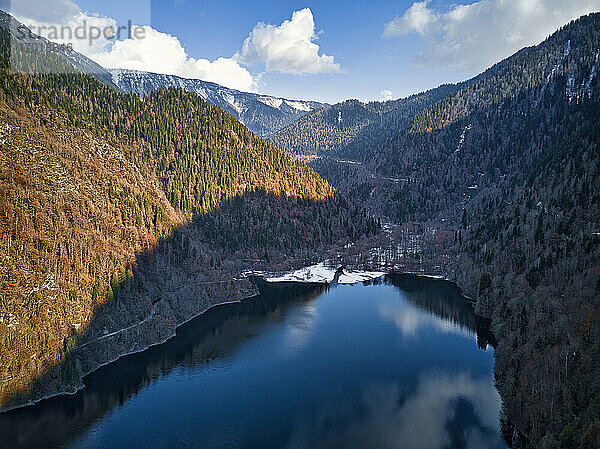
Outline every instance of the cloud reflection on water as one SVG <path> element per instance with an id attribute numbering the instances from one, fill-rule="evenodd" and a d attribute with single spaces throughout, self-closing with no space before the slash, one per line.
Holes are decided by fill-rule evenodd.
<path id="1" fill-rule="evenodd" d="M 289 449 L 297 449 L 317 447 L 372 448 L 431 449 L 441 448 L 503 448 L 498 426 L 501 401 L 491 379 L 477 379 L 466 373 L 431 372 L 422 376 L 413 391 L 403 391 L 397 383 L 372 384 L 363 391 L 361 404 L 353 408 L 355 412 L 347 414 L 348 404 L 324 404 L 317 415 L 297 426 L 288 445 Z M 453 421 L 459 419 L 456 412 L 459 401 L 462 406 L 471 408 L 470 418 L 461 424 L 462 431 L 456 433 L 451 425 Z"/>
<path id="2" fill-rule="evenodd" d="M 291 317 L 286 325 L 284 336 L 284 344 L 288 349 L 297 350 L 303 348 L 310 338 L 315 326 L 315 322 L 318 317 L 318 311 L 317 304 L 313 302 L 308 302 L 303 304 L 298 313 Z"/>
<path id="3" fill-rule="evenodd" d="M 418 337 L 419 330 L 426 328 L 433 328 L 440 332 L 456 334 L 471 338 L 476 337 L 476 333 L 470 329 L 456 322 L 415 308 L 403 301 L 392 300 L 388 301 L 383 301 L 378 304 L 378 314 L 381 319 L 385 321 L 394 323 L 397 328 L 401 331 L 403 336 L 414 338 Z"/>

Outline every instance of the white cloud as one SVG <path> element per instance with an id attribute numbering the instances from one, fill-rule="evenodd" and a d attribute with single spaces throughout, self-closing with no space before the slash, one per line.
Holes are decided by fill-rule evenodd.
<path id="1" fill-rule="evenodd" d="M 221 57 L 211 61 L 207 59 L 196 59 L 189 56 L 177 37 L 159 31 L 147 25 L 136 27 L 143 31 L 143 38 L 128 37 L 124 30 L 119 39 L 106 39 L 103 35 L 90 40 L 90 33 L 99 33 L 107 28 L 117 29 L 120 24 L 113 18 L 86 13 L 70 0 L 19 0 L 11 9 L 12 14 L 36 33 L 58 43 L 71 44 L 75 50 L 87 56 L 107 68 L 124 68 L 176 75 L 188 78 L 195 78 L 213 82 L 243 91 L 256 91 L 260 80 L 260 75 L 254 76 L 239 63 L 250 65 L 263 61 L 267 71 L 278 71 L 284 73 L 302 74 L 338 72 L 341 67 L 334 61 L 334 57 L 319 53 L 320 47 L 314 42 L 317 38 L 313 14 L 309 8 L 293 12 L 292 18 L 277 26 L 258 23 L 245 40 L 241 52 L 231 57 Z M 77 28 L 86 29 L 86 36 L 79 38 L 73 35 Z M 62 36 L 56 30 L 67 30 Z"/>
<path id="2" fill-rule="evenodd" d="M 384 89 L 380 91 L 381 99 L 383 101 L 387 101 L 392 100 L 393 96 L 393 94 L 391 90 L 387 89 Z"/>
<path id="3" fill-rule="evenodd" d="M 117 23 L 115 19 L 103 16 L 86 14 L 70 1 L 52 0 L 51 4 L 56 4 L 56 9 L 49 11 L 45 8 L 40 7 L 35 13 L 36 8 L 31 6 L 30 3 L 37 4 L 35 0 L 29 0 L 21 3 L 16 7 L 11 9 L 11 13 L 34 33 L 55 42 L 63 44 L 71 44 L 74 50 L 88 56 L 97 53 L 107 51 L 113 41 L 102 36 L 102 32 L 107 29 L 117 29 Z"/>
<path id="4" fill-rule="evenodd" d="M 259 22 L 245 40 L 241 51 L 233 57 L 245 65 L 252 65 L 258 63 L 264 63 L 268 71 L 278 71 L 282 73 L 299 74 L 331 73 L 340 71 L 340 65 L 334 61 L 334 57 L 323 54 L 319 55 L 320 47 L 314 42 L 318 37 L 315 31 L 315 24 L 312 12 L 309 8 L 293 12 L 291 20 L 286 20 L 278 26 Z"/>
<path id="5" fill-rule="evenodd" d="M 234 59 L 221 57 L 213 61 L 205 59 L 196 59 L 189 57 L 178 39 L 174 36 L 160 32 L 148 26 L 144 26 L 144 39 L 138 39 L 130 38 L 115 42 L 110 51 L 97 54 L 90 55 L 97 63 L 109 68 L 123 68 L 178 75 L 187 78 L 196 78 L 217 83 L 229 87 L 244 91 L 252 91 L 256 89 L 256 81 L 247 69 L 243 68 Z"/>
<path id="6" fill-rule="evenodd" d="M 410 32 L 414 31 L 424 36 L 427 26 L 436 21 L 436 14 L 427 7 L 429 0 L 419 2 L 415 2 L 402 16 L 397 17 L 390 22 L 385 24 L 384 31 L 384 36 L 399 36 L 407 34 Z"/>
<path id="7" fill-rule="evenodd" d="M 508 56 L 525 46 L 537 44 L 562 25 L 587 13 L 600 10 L 600 0 L 579 0 L 575 1 L 555 0 L 482 0 L 466 5 L 459 4 L 451 6 L 446 12 L 438 11 L 429 6 L 429 0 L 414 3 L 403 15 L 397 17 L 384 25 L 383 37 L 403 36 L 410 33 L 418 33 L 427 43 L 425 51 L 415 56 L 414 61 L 421 65 L 432 67 L 456 66 L 467 71 L 479 71 Z"/>
<path id="8" fill-rule="evenodd" d="M 107 68 L 119 68 L 134 69 L 176 75 L 188 78 L 195 78 L 213 82 L 243 91 L 256 91 L 258 78 L 253 77 L 249 71 L 232 58 L 220 57 L 213 61 L 205 59 L 196 59 L 189 57 L 177 37 L 158 31 L 149 26 L 137 26 L 140 38 L 126 38 L 127 32 L 123 29 L 121 36 L 125 39 L 117 40 L 100 36 L 90 40 L 91 33 L 101 33 L 108 27 L 117 30 L 118 25 L 115 19 L 83 12 L 78 6 L 69 0 L 20 0 L 11 7 L 11 13 L 34 32 L 58 43 L 72 44 L 74 50 L 81 53 Z M 77 28 L 83 31 L 77 35 Z M 84 29 L 86 34 L 82 37 Z"/>

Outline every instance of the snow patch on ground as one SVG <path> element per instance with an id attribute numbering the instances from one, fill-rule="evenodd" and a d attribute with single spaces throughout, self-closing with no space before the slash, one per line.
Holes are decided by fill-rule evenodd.
<path id="1" fill-rule="evenodd" d="M 327 267 L 322 263 L 302 268 L 278 277 L 269 277 L 264 279 L 268 282 L 290 282 L 321 283 L 331 283 L 335 277 L 336 269 Z"/>
<path id="2" fill-rule="evenodd" d="M 265 281 L 273 283 L 278 282 L 324 283 L 330 283 L 334 281 L 337 269 L 325 266 L 323 262 L 293 271 L 277 277 L 265 277 Z M 343 270 L 338 279 L 338 284 L 353 284 L 369 280 L 383 276 L 385 272 L 371 272 L 352 270 Z"/>
<path id="3" fill-rule="evenodd" d="M 353 165 L 362 165 L 362 163 L 358 161 L 351 160 L 347 160 L 336 158 L 331 158 L 335 161 L 339 163 Z"/>
<path id="4" fill-rule="evenodd" d="M 241 115 L 244 111 L 244 108 L 242 103 L 238 102 L 235 96 L 230 93 L 225 93 L 224 92 L 223 97 L 228 104 L 237 112 L 239 118 Z M 240 118 L 237 119 L 241 122 Z"/>
<path id="5" fill-rule="evenodd" d="M 114 69 L 110 71 L 110 72 L 113 83 L 118 86 L 121 80 L 122 76 L 122 70 L 120 69 Z"/>
<path id="6" fill-rule="evenodd" d="M 310 105 L 302 102 L 286 100 L 286 104 L 295 109 L 301 111 L 309 112 L 311 109 Z"/>
<path id="7" fill-rule="evenodd" d="M 386 274 L 383 272 L 368 272 L 362 271 L 344 270 L 340 276 L 338 280 L 338 284 L 353 284 L 366 281 L 373 279 L 378 278 Z"/>
<path id="8" fill-rule="evenodd" d="M 197 86 L 195 87 L 191 87 L 193 88 L 193 92 L 200 96 L 201 97 L 206 100 L 208 96 L 206 91 L 203 87 Z"/>
<path id="9" fill-rule="evenodd" d="M 413 272 L 408 271 L 402 273 L 405 274 L 413 275 L 424 278 L 440 280 L 448 280 L 447 276 L 435 274 L 427 274 L 423 272 Z"/>
<path id="10" fill-rule="evenodd" d="M 283 101 L 284 100 L 276 98 L 270 97 L 259 97 L 258 100 L 259 101 L 266 105 L 274 108 L 277 109 L 282 105 Z"/>

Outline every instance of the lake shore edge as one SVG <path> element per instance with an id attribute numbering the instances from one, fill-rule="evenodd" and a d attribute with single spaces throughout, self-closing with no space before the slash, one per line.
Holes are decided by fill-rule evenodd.
<path id="1" fill-rule="evenodd" d="M 27 393 L 23 394 L 23 401 L 18 401 L 0 408 L 0 414 L 27 407 L 34 406 L 38 403 L 46 400 L 62 396 L 73 396 L 85 388 L 84 379 L 102 368 L 130 355 L 141 353 L 153 347 L 161 345 L 175 337 L 179 328 L 189 322 L 200 317 L 215 308 L 223 305 L 240 303 L 259 295 L 260 291 L 255 284 L 255 289 L 252 293 L 244 295 L 235 300 L 229 299 L 213 303 L 199 312 L 186 317 L 177 323 L 172 331 L 166 336 L 158 340 L 150 342 L 135 349 L 124 352 L 120 352 L 109 360 L 94 365 L 92 369 L 86 370 L 77 384 L 67 385 L 63 388 L 37 397 L 29 397 Z M 267 285 L 273 286 L 278 285 L 282 286 L 287 283 L 294 284 L 308 284 L 312 283 L 324 285 L 330 285 L 338 282 L 337 273 L 343 275 L 344 268 L 341 266 L 337 268 L 327 267 L 328 274 L 332 274 L 331 279 L 323 277 L 312 280 L 300 279 L 280 279 L 287 275 L 308 270 L 309 273 L 312 267 L 324 267 L 324 262 L 283 273 L 270 272 L 248 271 L 241 274 L 248 278 L 255 277 L 260 279 Z M 388 271 L 346 270 L 351 274 L 342 284 L 350 284 L 362 282 L 391 274 L 419 274 L 413 273 L 403 273 Z M 133 324 L 133 326 L 141 325 L 142 321 Z M 425 275 L 425 277 L 436 277 Z M 107 341 L 107 345 L 111 344 Z"/>

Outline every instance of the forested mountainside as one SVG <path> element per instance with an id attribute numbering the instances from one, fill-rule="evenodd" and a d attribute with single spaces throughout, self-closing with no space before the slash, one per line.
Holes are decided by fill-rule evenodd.
<path id="1" fill-rule="evenodd" d="M 591 14 L 567 25 L 537 46 L 520 51 L 417 114 L 411 124 L 392 139 L 367 146 L 337 151 L 337 159 L 317 159 L 312 164 L 325 178 L 355 201 L 397 222 L 426 221 L 454 233 L 453 256 L 446 270 L 468 293 L 476 297 L 478 311 L 492 318 L 497 340 L 496 376 L 508 417 L 526 434 L 533 447 L 598 447 L 600 432 L 600 223 L 600 86 L 597 75 L 600 64 L 600 14 Z"/>
<path id="2" fill-rule="evenodd" d="M 302 155 L 313 155 L 325 151 L 329 151 L 338 149 L 354 139 L 360 130 L 375 120 L 384 113 L 393 108 L 392 102 L 382 103 L 374 102 L 365 104 L 357 100 L 348 100 L 341 103 L 312 112 L 291 125 L 274 134 L 269 140 L 278 147 L 291 154 Z"/>
<path id="3" fill-rule="evenodd" d="M 111 69 L 112 81 L 125 92 L 137 93 L 144 96 L 155 90 L 176 87 L 197 94 L 210 103 L 226 110 L 249 129 L 261 137 L 266 137 L 294 122 L 304 115 L 311 111 L 317 110 L 327 105 L 318 102 L 301 100 L 290 100 L 282 98 L 239 91 L 221 86 L 217 84 L 196 79 L 187 79 L 172 75 L 152 73 L 140 71 L 119 69 Z"/>
<path id="4" fill-rule="evenodd" d="M 271 136 L 268 140 L 290 154 L 299 155 L 316 155 L 324 157 L 336 157 L 338 152 L 350 155 L 357 151 L 368 149 L 368 153 L 378 151 L 374 146 L 381 146 L 400 131 L 410 126 L 416 114 L 460 87 L 460 85 L 443 85 L 435 89 L 398 100 L 364 103 L 357 100 L 350 100 L 308 113 L 290 125 Z"/>
<path id="5" fill-rule="evenodd" d="M 74 69 L 84 74 L 91 76 L 108 85 L 117 89 L 119 88 L 113 83 L 111 75 L 109 71 L 95 62 L 83 55 L 77 52 L 68 50 L 64 46 L 56 45 L 45 38 L 32 33 L 28 28 L 4 11 L 0 9 L 0 28 L 7 32 L 11 37 L 12 41 L 17 45 L 21 44 L 40 49 L 48 49 L 58 54 L 69 62 L 68 66 L 63 64 L 62 68 L 70 72 Z M 54 67 L 53 70 L 59 70 L 59 67 Z"/>
<path id="6" fill-rule="evenodd" d="M 217 303 L 250 295 L 253 287 L 239 273 L 248 268 L 266 269 L 314 260 L 317 255 L 377 231 L 377 222 L 336 194 L 313 170 L 255 136 L 227 112 L 182 89 L 158 90 L 145 97 L 119 92 L 78 71 L 59 53 L 41 52 L 22 42 L 13 42 L 10 57 L 20 68 L 57 68 L 58 74 L 13 73 L 9 68 L 9 33 L 0 29 L 0 112 L 2 119 L 0 154 L 0 206 L 2 217 L 0 231 L 0 349 L 0 408 L 80 386 L 84 374 L 123 354 L 160 342 L 172 335 L 177 325 Z M 237 235 L 225 246 L 221 235 Z"/>
<path id="7" fill-rule="evenodd" d="M 80 53 L 54 45 L 46 39 L 36 35 L 10 15 L 0 9 L 0 27 L 10 33 L 12 41 L 31 46 L 36 46 L 40 49 L 47 48 L 67 59 L 71 65 L 64 67 L 69 71 L 72 66 L 79 72 L 92 76 L 107 85 L 121 91 L 138 94 L 144 96 L 159 89 L 178 88 L 197 94 L 210 103 L 227 111 L 250 130 L 261 137 L 266 137 L 287 126 L 309 112 L 317 110 L 327 105 L 319 102 L 302 100 L 294 100 L 240 91 L 222 86 L 218 84 L 197 79 L 188 79 L 173 75 L 123 69 L 106 69 Z"/>

